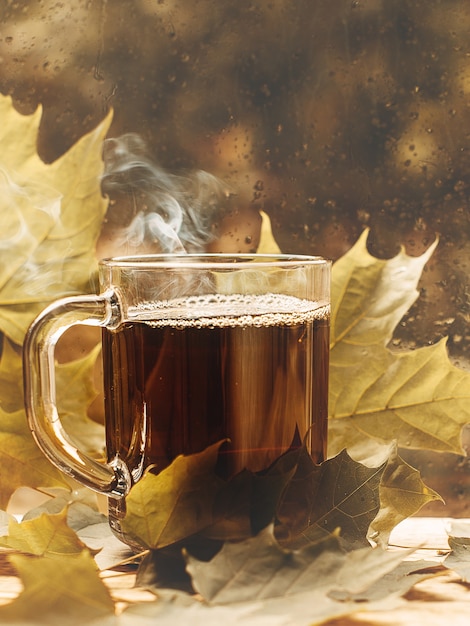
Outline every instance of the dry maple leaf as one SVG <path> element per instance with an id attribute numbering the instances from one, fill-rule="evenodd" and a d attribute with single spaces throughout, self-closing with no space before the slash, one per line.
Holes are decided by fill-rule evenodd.
<path id="1" fill-rule="evenodd" d="M 365 231 L 353 248 L 334 264 L 332 279 L 332 303 L 329 408 L 330 412 L 329 443 L 330 454 L 335 454 L 345 447 L 359 449 L 370 438 L 380 442 L 397 441 L 399 446 L 461 453 L 461 429 L 470 419 L 470 374 L 455 367 L 449 362 L 444 339 L 434 345 L 407 352 L 393 353 L 387 346 L 399 321 L 419 295 L 416 288 L 422 271 L 437 244 L 437 240 L 421 257 L 409 257 L 402 251 L 391 260 L 379 260 L 369 254 L 366 247 L 368 231 Z"/>
<path id="2" fill-rule="evenodd" d="M 456 572 L 462 579 L 465 583 L 470 583 L 470 523 L 467 521 L 458 521 L 454 520 L 448 532 L 448 541 L 451 552 L 445 559 L 443 563 L 444 566 Z"/>
<path id="3" fill-rule="evenodd" d="M 275 531 L 276 537 L 282 545 L 291 548 L 299 548 L 316 541 L 337 530 L 347 549 L 355 549 L 369 544 L 370 539 L 385 547 L 391 532 L 396 525 L 407 517 L 417 513 L 427 502 L 438 499 L 438 495 L 423 483 L 418 471 L 406 464 L 397 454 L 396 445 L 382 447 L 382 454 L 376 454 L 374 461 L 367 464 L 358 462 L 351 458 L 346 450 L 318 465 L 314 464 L 304 448 L 300 452 L 296 473 L 287 484 L 277 511 L 278 524 Z"/>
<path id="4" fill-rule="evenodd" d="M 21 344 L 26 330 L 32 320 L 50 302 L 60 297 L 89 290 L 89 279 L 96 268 L 95 247 L 107 206 L 107 201 L 101 194 L 99 180 L 102 169 L 102 144 L 111 121 L 111 114 L 92 132 L 84 136 L 66 153 L 52 164 L 46 164 L 37 156 L 36 144 L 41 114 L 40 108 L 30 116 L 22 116 L 13 109 L 11 98 L 0 96 L 0 103 L 0 156 L 0 330 L 17 344 Z"/>
<path id="5" fill-rule="evenodd" d="M 24 409 L 13 412 L 4 412 L 0 407 L 0 508 L 6 508 L 11 495 L 19 486 L 27 486 L 33 488 L 62 487 L 68 488 L 68 484 L 65 478 L 45 457 L 34 441 L 28 427 Z"/>
<path id="6" fill-rule="evenodd" d="M 257 250 L 257 254 L 277 254 L 282 253 L 278 245 L 273 236 L 272 231 L 271 222 L 269 216 L 264 211 L 260 211 L 261 219 L 260 238 Z"/>
<path id="7" fill-rule="evenodd" d="M 209 525 L 213 520 L 212 507 L 215 496 L 223 482 L 214 472 L 221 441 L 198 453 L 185 456 L 179 456 L 166 468 L 157 474 L 147 472 L 141 480 L 134 485 L 126 499 L 127 514 L 122 523 L 123 532 L 136 539 L 139 544 L 152 549 L 165 547 L 193 535 Z"/>
<path id="8" fill-rule="evenodd" d="M 386 459 L 377 467 L 368 467 L 353 460 L 345 451 L 319 465 L 315 465 L 307 451 L 303 448 L 300 452 L 297 470 L 285 489 L 277 515 L 280 523 L 275 530 L 276 536 L 282 545 L 294 549 L 316 542 L 338 529 L 343 539 L 352 547 L 369 545 L 366 538 L 369 526 L 379 510 L 379 486 L 386 467 Z"/>
<path id="9" fill-rule="evenodd" d="M 394 446 L 389 446 L 383 454 L 379 464 L 367 466 L 351 459 L 346 451 L 316 466 L 304 447 L 286 452 L 266 471 L 255 474 L 245 470 L 225 482 L 215 474 L 219 444 L 215 444 L 200 453 L 178 457 L 158 474 L 147 473 L 132 489 L 127 499 L 127 512 L 121 526 L 124 532 L 150 551 L 139 568 L 138 582 L 147 586 L 186 589 L 188 584 L 181 557 L 183 548 L 190 553 L 206 560 L 214 555 L 225 542 L 238 542 L 254 536 L 263 528 L 275 522 L 275 538 L 284 549 L 299 549 L 312 545 L 336 532 L 346 550 L 369 546 L 368 533 L 372 534 L 376 543 L 386 545 L 391 529 L 405 517 L 417 512 L 425 502 L 438 496 L 426 488 L 419 478 L 419 474 L 399 459 Z"/>
<path id="10" fill-rule="evenodd" d="M 368 539 L 384 547 L 388 545 L 390 534 L 394 527 L 403 520 L 415 514 L 428 503 L 433 501 L 442 500 L 439 494 L 425 485 L 421 479 L 420 472 L 405 462 L 398 454 L 396 443 L 387 447 L 388 460 L 380 481 L 379 490 L 380 507 L 376 516 L 369 526 Z"/>
<path id="11" fill-rule="evenodd" d="M 54 558 L 67 555 L 71 556 L 78 555 L 87 548 L 77 535 L 67 524 L 67 507 L 60 512 L 56 514 L 42 513 L 39 517 L 19 523 L 14 518 L 10 520 L 7 537 L 0 537 L 0 546 L 19 552 L 36 556 L 46 556 L 50 558 Z"/>
<path id="12" fill-rule="evenodd" d="M 268 615 L 276 604 L 275 613 L 292 619 L 289 623 L 299 623 L 294 617 L 303 609 L 308 624 L 319 623 L 329 617 L 367 608 L 367 603 L 373 600 L 385 601 L 392 596 L 404 593 L 418 580 L 408 574 L 422 569 L 422 563 L 402 564 L 408 552 L 389 552 L 369 547 L 346 553 L 341 548 L 338 538 L 333 535 L 298 550 L 288 550 L 281 548 L 275 539 L 272 527 L 268 527 L 257 536 L 240 543 L 225 544 L 219 553 L 207 563 L 187 555 L 187 566 L 194 588 L 211 605 L 227 605 L 252 602 L 258 603 L 258 612 Z M 387 576 L 402 565 L 401 574 L 394 579 Z M 417 577 L 422 579 L 433 574 L 427 573 Z"/>
<path id="13" fill-rule="evenodd" d="M 63 556 L 54 558 L 13 555 L 9 557 L 23 584 L 24 588 L 18 597 L 9 604 L 0 607 L 0 623 L 43 624 L 58 626 L 84 624 L 100 618 L 113 615 L 115 611 L 114 602 L 108 590 L 100 578 L 96 564 L 88 550 L 84 550 L 75 557 Z"/>
<path id="14" fill-rule="evenodd" d="M 5 340 L 0 360 L 0 467 L 9 469 L 0 471 L 0 507 L 6 507 L 11 494 L 19 487 L 28 486 L 33 488 L 64 487 L 68 485 L 64 475 L 55 468 L 46 458 L 33 440 L 27 421 L 24 409 L 22 382 L 22 362 L 20 353 L 9 340 Z M 81 447 L 96 456 L 103 452 L 104 440 L 104 427 L 88 418 L 86 412 L 96 393 L 92 383 L 92 372 L 98 349 L 80 359 L 64 364 L 57 365 L 57 391 L 60 413 L 68 432 L 73 439 L 79 442 Z"/>
<path id="15" fill-rule="evenodd" d="M 376 610 L 392 610 L 399 602 L 399 596 L 406 593 L 416 582 L 433 575 L 436 564 L 417 561 L 403 562 L 407 552 L 387 552 L 380 549 L 365 548 L 347 553 L 342 550 L 338 537 L 331 535 L 300 550 L 285 550 L 276 542 L 272 527 L 268 527 L 256 536 L 241 542 L 227 543 L 218 554 L 209 560 L 201 560 L 186 554 L 187 566 L 194 587 L 203 598 L 178 591 L 162 589 L 147 580 L 145 586 L 157 594 L 158 602 L 130 607 L 121 616 L 123 625 L 139 623 L 139 619 L 164 625 L 187 623 L 203 626 L 225 624 L 243 624 L 247 626 L 279 625 L 314 626 L 330 619 L 359 611 Z"/>
<path id="16" fill-rule="evenodd" d="M 3 349 L 0 353 L 0 408 L 7 412 L 12 412 L 24 407 L 23 394 L 22 362 L 21 353 L 17 347 L 12 344 L 9 340 L 5 339 L 3 343 Z M 0 423 L 0 431 L 1 429 L 1 421 Z"/>
<path id="17" fill-rule="evenodd" d="M 463 426 L 470 422 L 470 374 L 450 364 L 444 339 L 434 345 L 407 352 L 393 353 L 388 348 L 394 329 L 418 297 L 417 285 L 424 267 L 438 244 L 437 240 L 420 257 L 409 257 L 403 250 L 392 259 L 383 260 L 373 257 L 367 250 L 368 228 L 353 247 L 332 266 L 332 294 L 329 414 L 329 455 L 334 456 L 346 447 L 359 460 L 368 456 L 371 440 L 380 443 L 395 441 L 403 447 L 455 452 L 461 454 L 461 431 Z M 263 213 L 262 243 L 264 253 L 280 251 L 272 235 L 268 216 Z"/>

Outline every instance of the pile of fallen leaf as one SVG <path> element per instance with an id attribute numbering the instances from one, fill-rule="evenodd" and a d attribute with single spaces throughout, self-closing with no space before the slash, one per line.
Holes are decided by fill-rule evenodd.
<path id="1" fill-rule="evenodd" d="M 6 532 L 0 541 L 4 551 L 0 555 L 8 559 L 9 571 L 0 569 L 0 573 L 20 576 L 24 589 L 14 600 L 0 608 L 0 623 L 38 624 L 86 624 L 128 626 L 153 624 L 242 625 L 313 626 L 334 618 L 363 611 L 386 611 L 407 606 L 401 599 L 416 584 L 451 570 L 468 583 L 470 579 L 470 525 L 464 523 L 456 524 L 449 538 L 449 554 L 439 560 L 410 558 L 413 549 L 385 550 L 378 548 L 353 546 L 342 538 L 339 531 L 302 539 L 300 547 L 293 547 L 276 537 L 276 527 L 272 523 L 253 536 L 239 541 L 226 541 L 210 559 L 199 558 L 185 549 L 179 551 L 187 578 L 182 578 L 178 550 L 150 548 L 142 555 L 131 555 L 116 547 L 117 539 L 112 536 L 106 518 L 84 502 L 79 494 L 72 496 L 63 489 L 42 506 L 28 513 L 21 523 L 0 515 L 0 532 Z M 109 577 L 111 569 L 117 572 L 134 571 L 137 566 L 135 581 L 137 586 L 150 591 L 143 600 L 139 595 L 128 597 L 123 605 L 118 588 Z M 164 532 L 160 522 L 144 537 L 156 543 L 175 539 Z M 213 450 L 189 462 L 192 468 L 207 461 L 213 454 Z M 226 508 L 225 524 L 237 507 Z M 336 513 L 336 520 L 341 521 L 345 516 Z M 175 519 L 167 510 L 168 522 Z M 187 463 L 179 458 L 178 465 Z"/>
<path id="2" fill-rule="evenodd" d="M 0 333 L 0 494 L 3 571 L 20 576 L 25 590 L 9 604 L 0 607 L 0 622 L 86 623 L 108 616 L 110 624 L 137 624 L 154 619 L 161 623 L 193 623 L 313 624 L 360 609 L 390 606 L 420 579 L 435 574 L 436 564 L 405 561 L 407 553 L 386 551 L 390 533 L 397 524 L 440 496 L 423 484 L 418 471 L 401 460 L 400 447 L 460 453 L 461 428 L 470 421 L 470 375 L 450 364 L 444 341 L 415 351 L 395 353 L 388 347 L 397 324 L 418 296 L 417 284 L 437 242 L 421 257 L 408 257 L 403 251 L 390 260 L 378 260 L 367 252 L 367 230 L 352 249 L 334 264 L 332 286 L 329 459 L 316 466 L 303 448 L 291 449 L 262 473 L 244 471 L 224 482 L 215 472 L 219 444 L 191 456 L 179 457 L 159 474 L 148 473 L 132 488 L 122 529 L 144 550 L 129 561 L 136 570 L 136 584 L 155 592 L 155 602 L 128 607 L 116 622 L 117 605 L 99 574 L 96 551 L 80 537 L 86 529 L 97 528 L 104 547 L 113 538 L 93 496 L 78 489 L 43 457 L 29 433 L 23 406 L 21 347 L 27 327 L 43 308 L 58 297 L 95 290 L 96 260 L 94 252 L 107 206 L 99 188 L 102 144 L 110 122 L 109 118 L 53 164 L 44 164 L 35 153 L 40 111 L 28 117 L 15 113 L 9 98 L 0 98 Z M 57 366 L 58 398 L 64 427 L 81 447 L 97 457 L 103 454 L 103 425 L 88 418 L 88 409 L 97 395 L 91 377 L 99 351 L 98 346 L 83 358 Z M 7 513 L 11 497 L 22 486 L 51 496 L 43 506 L 26 513 L 20 523 Z M 449 538 L 452 554 L 446 563 L 468 581 L 468 535 Z M 276 248 L 264 215 L 262 250 Z"/>

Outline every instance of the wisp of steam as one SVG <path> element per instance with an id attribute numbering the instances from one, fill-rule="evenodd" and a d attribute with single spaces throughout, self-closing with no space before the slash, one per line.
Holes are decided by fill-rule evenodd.
<path id="1" fill-rule="evenodd" d="M 170 173 L 157 165 L 148 153 L 145 143 L 137 134 L 130 133 L 117 138 L 106 140 L 104 147 L 104 173 L 102 179 L 102 191 L 111 197 L 125 197 L 131 202 L 130 215 L 121 229 L 118 244 L 131 246 L 137 249 L 151 248 L 166 253 L 200 252 L 213 237 L 212 226 L 215 217 L 231 194 L 227 186 L 214 176 L 204 171 L 198 170 L 185 175 Z"/>

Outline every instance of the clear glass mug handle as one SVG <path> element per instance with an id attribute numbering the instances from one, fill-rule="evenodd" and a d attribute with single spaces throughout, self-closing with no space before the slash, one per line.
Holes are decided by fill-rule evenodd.
<path id="1" fill-rule="evenodd" d="M 128 469 L 120 459 L 116 459 L 109 463 L 99 463 L 77 448 L 71 441 L 62 427 L 56 403 L 55 360 L 54 355 L 57 342 L 62 334 L 69 328 L 77 324 L 96 326 L 112 326 L 119 322 L 121 316 L 119 300 L 114 291 L 110 290 L 100 295 L 89 295 L 65 298 L 54 302 L 39 315 L 30 327 L 26 335 L 23 348 L 24 395 L 27 418 L 32 434 L 39 447 L 48 459 L 65 474 L 98 492 L 113 497 L 124 497 L 130 489 L 131 481 Z"/>

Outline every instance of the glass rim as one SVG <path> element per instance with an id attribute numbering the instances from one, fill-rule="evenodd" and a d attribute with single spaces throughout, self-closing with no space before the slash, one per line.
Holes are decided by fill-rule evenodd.
<path id="1" fill-rule="evenodd" d="M 238 269 L 253 268 L 254 264 L 257 268 L 270 267 L 288 268 L 301 265 L 310 266 L 330 266 L 332 261 L 321 256 L 311 255 L 276 253 L 270 254 L 264 253 L 260 254 L 254 253 L 163 253 L 161 254 L 151 254 L 109 257 L 99 260 L 99 267 L 106 268 L 141 269 L 164 268 L 184 268 L 203 269 L 211 265 L 223 269 Z"/>

